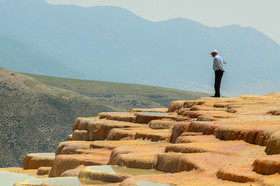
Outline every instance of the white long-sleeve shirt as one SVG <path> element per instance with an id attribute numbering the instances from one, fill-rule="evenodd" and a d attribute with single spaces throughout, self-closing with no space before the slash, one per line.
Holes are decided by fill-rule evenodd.
<path id="1" fill-rule="evenodd" d="M 214 56 L 213 65 L 213 69 L 214 71 L 219 70 L 225 71 L 223 67 L 224 60 L 223 60 L 222 56 L 221 56 L 217 54 Z"/>

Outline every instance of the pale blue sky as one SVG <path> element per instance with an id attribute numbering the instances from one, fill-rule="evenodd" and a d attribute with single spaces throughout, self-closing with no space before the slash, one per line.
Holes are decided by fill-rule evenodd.
<path id="1" fill-rule="evenodd" d="M 280 0 L 46 0 L 52 4 L 73 4 L 86 7 L 93 6 L 117 6 L 125 8 L 146 19 L 152 21 L 160 21 L 178 17 L 187 18 L 212 27 L 218 27 L 233 24 L 244 26 L 249 26 L 255 28 L 268 36 L 272 39 L 280 44 L 280 10 Z"/>

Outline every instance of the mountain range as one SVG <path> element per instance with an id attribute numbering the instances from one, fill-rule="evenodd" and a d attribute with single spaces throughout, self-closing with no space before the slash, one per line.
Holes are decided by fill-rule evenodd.
<path id="1" fill-rule="evenodd" d="M 212 28 L 191 20 L 179 18 L 158 22 L 147 21 L 127 10 L 117 7 L 91 7 L 87 8 L 70 5 L 51 5 L 43 0 L 9 0 L 0 2 L 0 65 L 5 68 L 21 72 L 71 78 L 86 79 L 152 85 L 181 89 L 208 92 L 212 92 L 214 77 L 212 70 L 212 58 L 208 53 L 216 47 L 228 63 L 225 67 L 226 71 L 222 84 L 222 93 L 226 95 L 253 94 L 262 94 L 280 91 L 280 75 L 278 71 L 280 67 L 280 45 L 275 42 L 260 32 L 252 28 L 233 25 L 217 28 Z"/>

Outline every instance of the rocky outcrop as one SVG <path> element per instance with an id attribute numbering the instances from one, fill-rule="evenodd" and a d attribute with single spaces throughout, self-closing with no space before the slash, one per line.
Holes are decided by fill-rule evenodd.
<path id="1" fill-rule="evenodd" d="M 253 170 L 258 173 L 261 174 L 267 175 L 271 175 L 276 173 L 280 173 L 280 155 L 268 155 L 270 156 L 261 157 L 256 159 L 253 164 L 254 169 Z"/>
<path id="2" fill-rule="evenodd" d="M 49 175 L 51 170 L 51 167 L 39 167 L 37 173 L 39 175 Z"/>
<path id="3" fill-rule="evenodd" d="M 57 155 L 66 154 L 77 154 L 77 151 L 80 150 L 85 150 L 90 149 L 90 145 L 94 142 L 82 141 L 68 141 L 66 142 L 62 142 L 57 146 L 56 153 L 55 153 L 57 157 Z"/>
<path id="4" fill-rule="evenodd" d="M 106 139 L 109 133 L 112 129 L 121 128 L 125 129 L 143 127 L 142 125 L 132 123 L 116 121 L 107 120 L 95 118 L 77 118 L 74 124 L 73 129 L 72 141 L 79 140 L 85 141 L 104 140 Z"/>
<path id="5" fill-rule="evenodd" d="M 184 108 L 184 103 L 187 101 L 174 101 L 170 103 L 168 110 L 168 112 L 173 112 L 182 108 Z"/>
<path id="6" fill-rule="evenodd" d="M 165 129 L 159 130 L 143 129 L 139 131 L 138 131 L 135 136 L 135 139 L 147 139 L 153 141 L 169 141 L 171 137 L 171 130 Z"/>
<path id="7" fill-rule="evenodd" d="M 171 137 L 170 142 L 174 143 L 179 136 L 183 133 L 188 131 L 189 124 L 191 123 L 187 122 L 184 122 L 186 123 L 181 123 L 174 125 L 173 130 L 172 128 L 172 133 Z"/>
<path id="8" fill-rule="evenodd" d="M 54 157 L 47 157 L 43 154 L 37 153 L 39 154 L 28 154 L 24 157 L 23 162 L 23 168 L 26 169 L 38 169 L 40 167 L 52 167 L 54 161 Z"/>
<path id="9" fill-rule="evenodd" d="M 110 130 L 110 131 L 107 136 L 106 139 L 107 140 L 131 140 L 135 139 L 136 134 L 136 130 L 130 129 L 122 129 L 117 128 Z"/>
<path id="10" fill-rule="evenodd" d="M 193 107 L 197 105 L 202 105 L 206 102 L 202 100 L 192 100 L 190 101 L 174 101 L 170 103 L 168 110 L 168 112 L 174 112 L 180 109 L 185 108 L 189 108 Z"/>
<path id="11" fill-rule="evenodd" d="M 158 162 L 156 168 L 158 170 L 165 172 L 172 172 L 170 173 L 185 171 L 189 171 L 195 169 L 199 169 L 199 168 L 195 161 L 191 161 L 193 160 L 182 154 L 159 154 L 158 157 Z"/>
<path id="12" fill-rule="evenodd" d="M 270 133 L 269 132 L 268 137 L 266 144 L 266 152 L 270 154 L 280 154 L 280 129 L 279 131 L 274 133 Z"/>
<path id="13" fill-rule="evenodd" d="M 72 176 L 97 180 L 119 185 L 138 184 L 142 181 L 150 183 L 167 183 L 171 185 L 179 185 L 183 183 L 187 185 L 236 185 L 243 183 L 261 185 L 277 184 L 280 177 L 279 157 L 280 151 L 280 119 L 277 115 L 277 109 L 280 105 L 280 93 L 263 96 L 242 96 L 235 98 L 202 98 L 198 100 L 178 101 L 172 102 L 168 109 L 133 109 L 128 113 L 101 113 L 98 117 L 86 118 L 77 118 L 74 124 L 72 134 L 67 142 L 63 142 L 58 145 L 54 162 L 50 172 L 50 176 Z M 146 174 L 140 175 L 141 170 L 160 170 L 160 174 L 153 172 Z M 136 168 L 138 173 L 133 175 L 124 173 L 126 168 L 132 172 Z M 38 174 L 44 174 L 44 167 L 39 167 Z M 115 171 L 122 167 L 122 171 Z M 94 165 L 100 168 L 90 167 Z"/>
<path id="14" fill-rule="evenodd" d="M 114 174 L 103 172 L 91 170 L 89 168 L 85 168 L 80 172 L 78 177 L 80 178 L 84 178 L 93 180 L 97 180 L 110 183 L 116 183 L 121 182 L 128 178 L 130 176 L 118 174 Z"/>
<path id="15" fill-rule="evenodd" d="M 158 113 L 160 114 L 152 113 L 136 113 L 135 116 L 135 122 L 138 123 L 148 124 L 149 122 L 153 120 L 166 119 L 176 120 L 178 116 L 174 114 Z"/>
<path id="16" fill-rule="evenodd" d="M 87 166 L 81 165 L 73 169 L 68 170 L 64 172 L 59 176 L 63 177 L 78 177 L 81 170 L 85 168 Z"/>
<path id="17" fill-rule="evenodd" d="M 109 157 L 109 155 L 105 156 L 95 156 L 92 154 L 76 154 L 74 155 L 60 155 L 56 156 L 55 160 L 53 164 L 52 168 L 50 172 L 50 177 L 57 177 L 61 176 L 61 174 L 68 170 L 74 169 L 81 165 L 87 166 L 94 165 L 106 165 L 108 161 Z"/>
<path id="18" fill-rule="evenodd" d="M 102 112 L 104 113 L 101 113 L 98 115 L 99 119 L 103 119 L 112 120 L 118 121 L 133 122 L 135 121 L 135 115 L 132 113 L 111 113 L 113 112 L 106 113 Z"/>
<path id="19" fill-rule="evenodd" d="M 173 120 L 153 120 L 149 122 L 149 127 L 152 129 L 169 129 L 173 127 L 173 126 L 178 124 L 180 122 L 177 122 Z"/>
<path id="20" fill-rule="evenodd" d="M 108 164 L 111 165 L 115 165 L 124 166 L 132 168 L 147 169 L 154 169 L 157 163 L 157 154 L 160 153 L 164 152 L 164 151 L 166 144 L 158 143 L 149 143 L 151 144 L 137 145 L 138 146 L 121 147 L 114 149 L 111 154 Z"/>
<path id="21" fill-rule="evenodd" d="M 201 132 L 205 135 L 208 135 L 213 134 L 215 129 L 220 127 L 222 125 L 218 125 L 210 122 L 201 122 L 195 121 L 197 122 L 191 122 L 188 128 L 188 132 Z"/>
<path id="22" fill-rule="evenodd" d="M 251 169 L 239 167 L 224 167 L 226 168 L 221 168 L 217 173 L 217 178 L 225 180 L 230 181 L 241 183 L 252 182 L 258 181 L 258 180 L 260 177 L 261 176 L 256 173 L 251 171 Z"/>
<path id="23" fill-rule="evenodd" d="M 154 169 L 157 163 L 157 152 L 136 152 L 138 153 L 134 153 L 122 154 L 118 155 L 118 156 L 112 160 L 112 165 L 113 165 L 125 166 L 130 168 L 149 169 Z"/>

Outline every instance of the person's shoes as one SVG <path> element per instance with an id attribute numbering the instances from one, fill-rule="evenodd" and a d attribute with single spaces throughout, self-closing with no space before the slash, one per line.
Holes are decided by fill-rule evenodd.
<path id="1" fill-rule="evenodd" d="M 215 96 L 210 96 L 213 97 L 221 97 L 219 96 L 213 95 Z"/>

